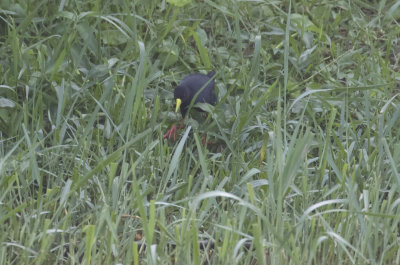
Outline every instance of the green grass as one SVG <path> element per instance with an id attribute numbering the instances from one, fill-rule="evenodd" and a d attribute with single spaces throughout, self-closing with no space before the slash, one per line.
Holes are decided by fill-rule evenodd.
<path id="1" fill-rule="evenodd" d="M 400 164 L 399 31 L 400 5 L 395 1 L 196 1 L 179 8 L 165 1 L 0 1 L 0 264 L 400 264 Z M 182 77 L 193 72 L 206 72 L 211 69 L 217 71 L 216 86 L 219 102 L 215 108 L 203 107 L 209 114 L 205 123 L 189 118 L 175 143 L 162 138 L 163 133 L 181 118 L 173 110 L 173 89 Z M 201 143 L 204 132 L 212 143 L 205 147 Z"/>

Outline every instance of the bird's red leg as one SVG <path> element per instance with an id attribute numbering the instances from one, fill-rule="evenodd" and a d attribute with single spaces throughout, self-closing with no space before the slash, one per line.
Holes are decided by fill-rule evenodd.
<path id="1" fill-rule="evenodd" d="M 178 126 L 176 125 L 172 125 L 170 129 L 170 130 L 167 131 L 163 136 L 163 138 L 166 138 L 171 139 L 172 136 L 175 142 L 176 138 L 176 136 L 177 130 L 180 129 L 184 128 L 184 119 L 182 119 L 181 123 L 178 129 Z"/>
<path id="2" fill-rule="evenodd" d="M 170 129 L 170 130 L 167 131 L 163 136 L 163 138 L 167 138 L 170 139 L 173 135 L 174 141 L 176 137 L 177 127 L 176 125 L 172 125 Z"/>
<path id="3" fill-rule="evenodd" d="M 207 136 L 205 133 L 202 140 L 202 145 L 203 147 L 207 145 L 207 140 L 206 142 L 207 138 Z"/>
<path id="4" fill-rule="evenodd" d="M 207 141 L 207 134 L 204 134 L 202 141 L 202 146 L 205 147 L 205 146 L 214 144 L 214 142 L 210 140 L 211 141 Z"/>

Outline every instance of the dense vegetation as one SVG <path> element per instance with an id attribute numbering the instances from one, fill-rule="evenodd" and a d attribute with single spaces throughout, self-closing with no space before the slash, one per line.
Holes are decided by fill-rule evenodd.
<path id="1" fill-rule="evenodd" d="M 399 33 L 400 4 L 395 1 L 263 1 L 195 0 L 182 7 L 163 1 L 152 0 L 86 1 L 22 1 L 1 0 L 0 8 L 0 264 L 339 264 L 400 264 L 400 127 L 399 70 L 400 44 Z M 204 121 L 192 113 L 176 142 L 162 138 L 163 133 L 181 117 L 174 112 L 173 89 L 182 77 L 193 72 L 207 73 L 211 68 L 216 71 L 217 106 L 201 106 L 209 115 Z M 205 132 L 208 143 L 205 147 L 201 142 Z"/>

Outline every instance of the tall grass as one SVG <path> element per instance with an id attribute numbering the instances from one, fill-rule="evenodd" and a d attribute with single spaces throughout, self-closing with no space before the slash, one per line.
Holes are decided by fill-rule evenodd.
<path id="1" fill-rule="evenodd" d="M 400 149 L 399 116 L 399 6 L 396 1 L 369 2 L 245 1 L 194 1 L 181 8 L 165 1 L 62 1 L 58 2 L 4 1 L 0 6 L 0 256 L 0 264 L 395 264 L 400 263 L 399 224 Z M 218 104 L 214 107 L 202 107 L 208 114 L 208 119 L 197 119 L 193 110 L 176 142 L 162 138 L 163 132 L 181 118 L 173 112 L 173 89 L 182 77 L 191 72 L 205 72 L 215 69 Z M 201 139 L 205 133 L 209 143 L 203 147 Z"/>

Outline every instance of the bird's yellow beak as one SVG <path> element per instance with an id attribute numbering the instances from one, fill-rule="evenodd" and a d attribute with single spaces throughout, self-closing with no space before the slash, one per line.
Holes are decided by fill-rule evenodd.
<path id="1" fill-rule="evenodd" d="M 180 98 L 177 98 L 176 101 L 176 107 L 175 112 L 179 112 L 178 111 L 180 108 L 180 106 L 182 102 Z"/>

